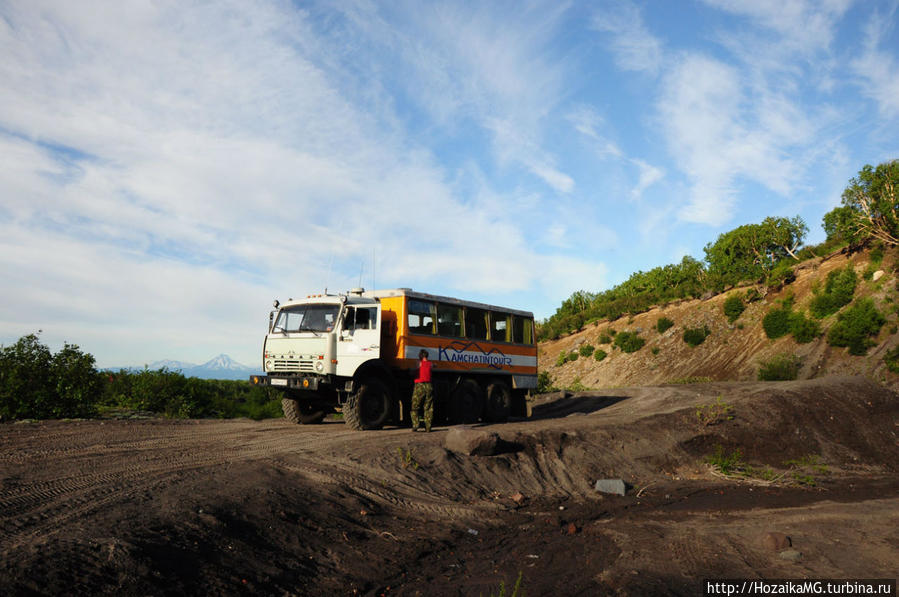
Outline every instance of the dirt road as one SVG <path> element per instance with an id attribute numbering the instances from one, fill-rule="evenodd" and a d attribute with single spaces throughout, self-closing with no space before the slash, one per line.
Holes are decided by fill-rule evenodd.
<path id="1" fill-rule="evenodd" d="M 517 578 L 528 595 L 697 594 L 704 578 L 896 578 L 899 559 L 899 448 L 897 395 L 858 378 L 836 378 L 781 384 L 745 383 L 625 389 L 538 401 L 531 420 L 483 427 L 501 436 L 503 452 L 493 456 L 465 456 L 444 450 L 446 427 L 429 434 L 412 434 L 406 428 L 354 433 L 337 421 L 309 427 L 273 421 L 60 421 L 0 425 L 0 588 L 6 594 L 57 594 L 498 595 L 503 581 L 508 595 Z M 718 449 L 723 454 L 739 453 L 751 479 L 719 477 L 704 461 Z M 597 494 L 592 488 L 596 478 L 621 477 L 633 486 L 625 497 Z M 769 532 L 789 535 L 792 549 L 777 551 L 765 543 Z M 730 408 L 716 421 L 698 414 L 722 403 Z"/>

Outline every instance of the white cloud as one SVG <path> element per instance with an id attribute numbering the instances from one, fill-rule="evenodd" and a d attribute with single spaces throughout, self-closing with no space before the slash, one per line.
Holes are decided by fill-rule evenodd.
<path id="1" fill-rule="evenodd" d="M 893 3 L 887 15 L 881 15 L 878 10 L 873 13 L 864 29 L 863 46 L 863 53 L 850 63 L 852 70 L 861 80 L 862 93 L 876 102 L 880 112 L 884 117 L 893 119 L 899 116 L 899 64 L 895 57 L 895 52 L 891 53 L 882 47 L 889 30 L 894 26 L 897 4 Z"/>
<path id="2" fill-rule="evenodd" d="M 276 3 L 186 6 L 160 3 L 139 10 L 29 3 L 0 8 L 0 78 L 0 153 L 0 221 L 3 243 L 0 272 L 17 289 L 0 297 L 0 315 L 5 335 L 45 329 L 45 337 L 74 341 L 92 349 L 102 336 L 110 338 L 107 348 L 95 352 L 102 362 L 112 365 L 170 357 L 199 361 L 223 351 L 242 360 L 255 359 L 269 299 L 316 290 L 355 286 L 360 265 L 376 255 L 378 283 L 481 294 L 542 287 L 544 276 L 531 265 L 540 258 L 529 239 L 540 209 L 528 191 L 505 193 L 506 207 L 489 206 L 457 196 L 444 168 L 398 122 L 387 102 L 346 84 L 347 70 L 335 74 L 321 66 L 332 60 L 331 41 L 316 35 L 302 13 Z M 570 192 L 575 182 L 540 145 L 542 116 L 551 109 L 561 88 L 556 71 L 531 48 L 549 37 L 551 30 L 535 35 L 527 28 L 538 16 L 505 28 L 498 13 L 455 38 L 443 30 L 447 56 L 458 60 L 455 82 L 475 75 L 476 85 L 459 96 L 494 139 L 498 155 L 533 172 L 558 192 Z M 491 55 L 482 65 L 475 62 L 481 51 Z"/>
<path id="3" fill-rule="evenodd" d="M 664 171 L 639 159 L 632 159 L 632 163 L 638 167 L 639 171 L 639 178 L 636 186 L 632 189 L 631 194 L 633 198 L 637 199 L 641 198 L 643 194 L 649 187 L 658 182 L 664 177 Z"/>
<path id="4" fill-rule="evenodd" d="M 595 30 L 609 34 L 609 44 L 615 56 L 616 64 L 624 70 L 645 72 L 652 75 L 657 74 L 662 64 L 662 45 L 659 39 L 649 32 L 645 25 L 639 8 L 629 0 L 613 0 L 604 2 L 594 11 L 591 24 Z"/>
<path id="5" fill-rule="evenodd" d="M 737 194 L 737 182 L 742 179 L 754 181 L 786 197 L 795 187 L 815 153 L 814 143 L 826 114 L 809 113 L 788 97 L 771 88 L 746 86 L 741 69 L 708 57 L 688 54 L 665 76 L 659 101 L 659 117 L 671 154 L 692 185 L 690 200 L 681 210 L 680 217 L 686 221 L 719 225 L 729 220 Z"/>
<path id="6" fill-rule="evenodd" d="M 778 38 L 777 42 L 764 44 L 758 40 L 754 40 L 756 52 L 760 49 L 770 51 L 774 45 L 778 53 L 796 53 L 810 54 L 828 47 L 831 43 L 835 33 L 835 25 L 852 4 L 854 0 L 703 0 L 706 4 L 739 16 L 747 17 L 761 27 L 777 34 Z"/>

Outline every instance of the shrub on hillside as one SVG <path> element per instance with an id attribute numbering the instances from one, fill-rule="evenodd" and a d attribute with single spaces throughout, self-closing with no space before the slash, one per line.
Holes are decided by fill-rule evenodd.
<path id="1" fill-rule="evenodd" d="M 745 293 L 743 299 L 747 303 L 752 303 L 762 299 L 763 298 L 761 294 L 758 289 L 753 287 L 748 289 Z"/>
<path id="2" fill-rule="evenodd" d="M 663 333 L 667 330 L 674 326 L 674 322 L 670 319 L 666 317 L 662 317 L 658 319 L 656 324 L 656 328 L 659 333 Z"/>
<path id="3" fill-rule="evenodd" d="M 876 308 L 872 299 L 866 298 L 860 300 L 844 311 L 838 314 L 838 320 L 829 330 L 827 338 L 828 342 L 831 346 L 848 347 L 849 354 L 857 356 L 865 355 L 870 347 L 876 345 L 870 338 L 878 334 L 886 319 Z"/>
<path id="4" fill-rule="evenodd" d="M 794 355 L 786 353 L 774 356 L 768 361 L 761 362 L 758 374 L 758 379 L 762 381 L 782 381 L 795 380 L 798 376 L 801 365 L 800 360 Z"/>
<path id="5" fill-rule="evenodd" d="M 703 343 L 710 334 L 710 329 L 706 326 L 701 327 L 684 329 L 683 338 L 684 342 L 693 347 L 695 347 Z"/>
<path id="6" fill-rule="evenodd" d="M 576 361 L 579 357 L 579 355 L 577 351 L 571 351 L 568 355 L 567 359 L 570 362 Z"/>
<path id="7" fill-rule="evenodd" d="M 584 343 L 586 344 L 581 345 L 578 352 L 579 352 L 580 356 L 589 357 L 593 355 L 595 349 L 592 345 Z"/>
<path id="8" fill-rule="evenodd" d="M 607 333 L 602 333 L 597 340 L 598 345 L 599 344 L 610 344 L 612 341 L 612 337 Z"/>
<path id="9" fill-rule="evenodd" d="M 803 344 L 811 342 L 821 334 L 820 324 L 815 320 L 806 316 L 802 311 L 791 315 L 790 320 L 790 331 L 797 343 Z"/>
<path id="10" fill-rule="evenodd" d="M 560 352 L 557 358 L 556 365 L 557 366 L 561 366 L 568 362 L 568 355 L 566 352 L 562 351 L 563 352 Z"/>
<path id="11" fill-rule="evenodd" d="M 594 353 L 594 357 L 596 361 L 601 361 L 605 359 L 607 357 L 607 353 L 603 350 L 601 349 L 597 349 Z"/>
<path id="12" fill-rule="evenodd" d="M 733 293 L 724 301 L 723 310 L 730 323 L 736 321 L 745 309 L 745 306 L 742 299 L 739 294 Z"/>
<path id="13" fill-rule="evenodd" d="M 883 359 L 889 371 L 895 373 L 899 373 L 899 345 L 890 350 L 885 354 Z"/>
<path id="14" fill-rule="evenodd" d="M 546 393 L 551 392 L 557 390 L 553 385 L 551 377 L 547 371 L 542 371 L 538 373 L 537 386 L 536 393 Z"/>
<path id="15" fill-rule="evenodd" d="M 857 283 L 857 276 L 850 263 L 845 268 L 832 271 L 828 275 L 825 287 L 816 291 L 810 303 L 809 307 L 813 316 L 820 319 L 837 312 L 844 306 L 850 303 L 854 294 Z"/>
<path id="16" fill-rule="evenodd" d="M 791 315 L 791 305 L 784 304 L 779 307 L 772 308 L 765 316 L 762 321 L 763 327 L 768 338 L 773 340 L 784 336 L 790 333 Z"/>
<path id="17" fill-rule="evenodd" d="M 624 331 L 617 334 L 614 341 L 614 345 L 619 347 L 623 352 L 630 353 L 635 352 L 644 346 L 645 340 L 635 332 Z"/>

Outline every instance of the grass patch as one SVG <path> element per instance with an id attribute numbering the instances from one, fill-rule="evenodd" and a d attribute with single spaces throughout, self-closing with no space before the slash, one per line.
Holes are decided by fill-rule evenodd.
<path id="1" fill-rule="evenodd" d="M 706 463 L 722 474 L 726 475 L 730 475 L 741 471 L 745 468 L 745 464 L 742 459 L 742 451 L 738 448 L 728 454 L 720 444 L 716 446 L 715 453 L 706 458 Z"/>
<path id="2" fill-rule="evenodd" d="M 706 376 L 684 376 L 686 377 L 672 379 L 666 382 L 667 384 L 676 385 L 684 385 L 702 383 L 709 383 L 713 381 L 713 378 Z"/>
<path id="3" fill-rule="evenodd" d="M 400 464 L 403 469 L 411 468 L 417 470 L 420 465 L 415 459 L 411 448 L 407 448 L 404 450 L 401 446 L 396 448 L 400 458 Z"/>
<path id="4" fill-rule="evenodd" d="M 782 353 L 771 358 L 770 360 L 761 362 L 757 378 L 761 381 L 784 381 L 795 380 L 798 376 L 799 371 L 801 367 L 801 362 L 795 355 L 787 353 Z"/>
<path id="5" fill-rule="evenodd" d="M 721 396 L 718 396 L 715 402 L 710 404 L 699 406 L 696 409 L 696 416 L 699 422 L 703 426 L 710 426 L 715 425 L 727 420 L 731 420 L 735 417 L 729 413 L 733 410 L 733 406 L 723 401 Z"/>
<path id="6" fill-rule="evenodd" d="M 523 597 L 524 593 L 522 588 L 523 582 L 523 573 L 519 571 L 517 579 L 511 590 L 512 592 L 507 594 L 507 589 L 504 580 L 500 582 L 498 591 L 495 595 L 492 591 L 489 597 Z"/>

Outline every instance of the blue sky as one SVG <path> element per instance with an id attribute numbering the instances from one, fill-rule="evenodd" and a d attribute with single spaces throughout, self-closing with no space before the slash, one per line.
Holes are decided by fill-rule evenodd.
<path id="1" fill-rule="evenodd" d="M 605 290 L 637 271 L 695 256 L 721 232 L 771 216 L 802 216 L 810 226 L 809 242 L 824 240 L 819 221 L 861 166 L 899 157 L 899 41 L 897 1 L 755 0 L 544 2 L 282 2 L 0 2 L 0 322 L 0 343 L 37 330 L 54 351 L 66 340 L 95 355 L 100 366 L 138 365 L 164 358 L 201 362 L 223 352 L 248 365 L 257 365 L 271 300 L 357 286 L 406 287 L 530 310 L 547 317 L 575 290 Z"/>

